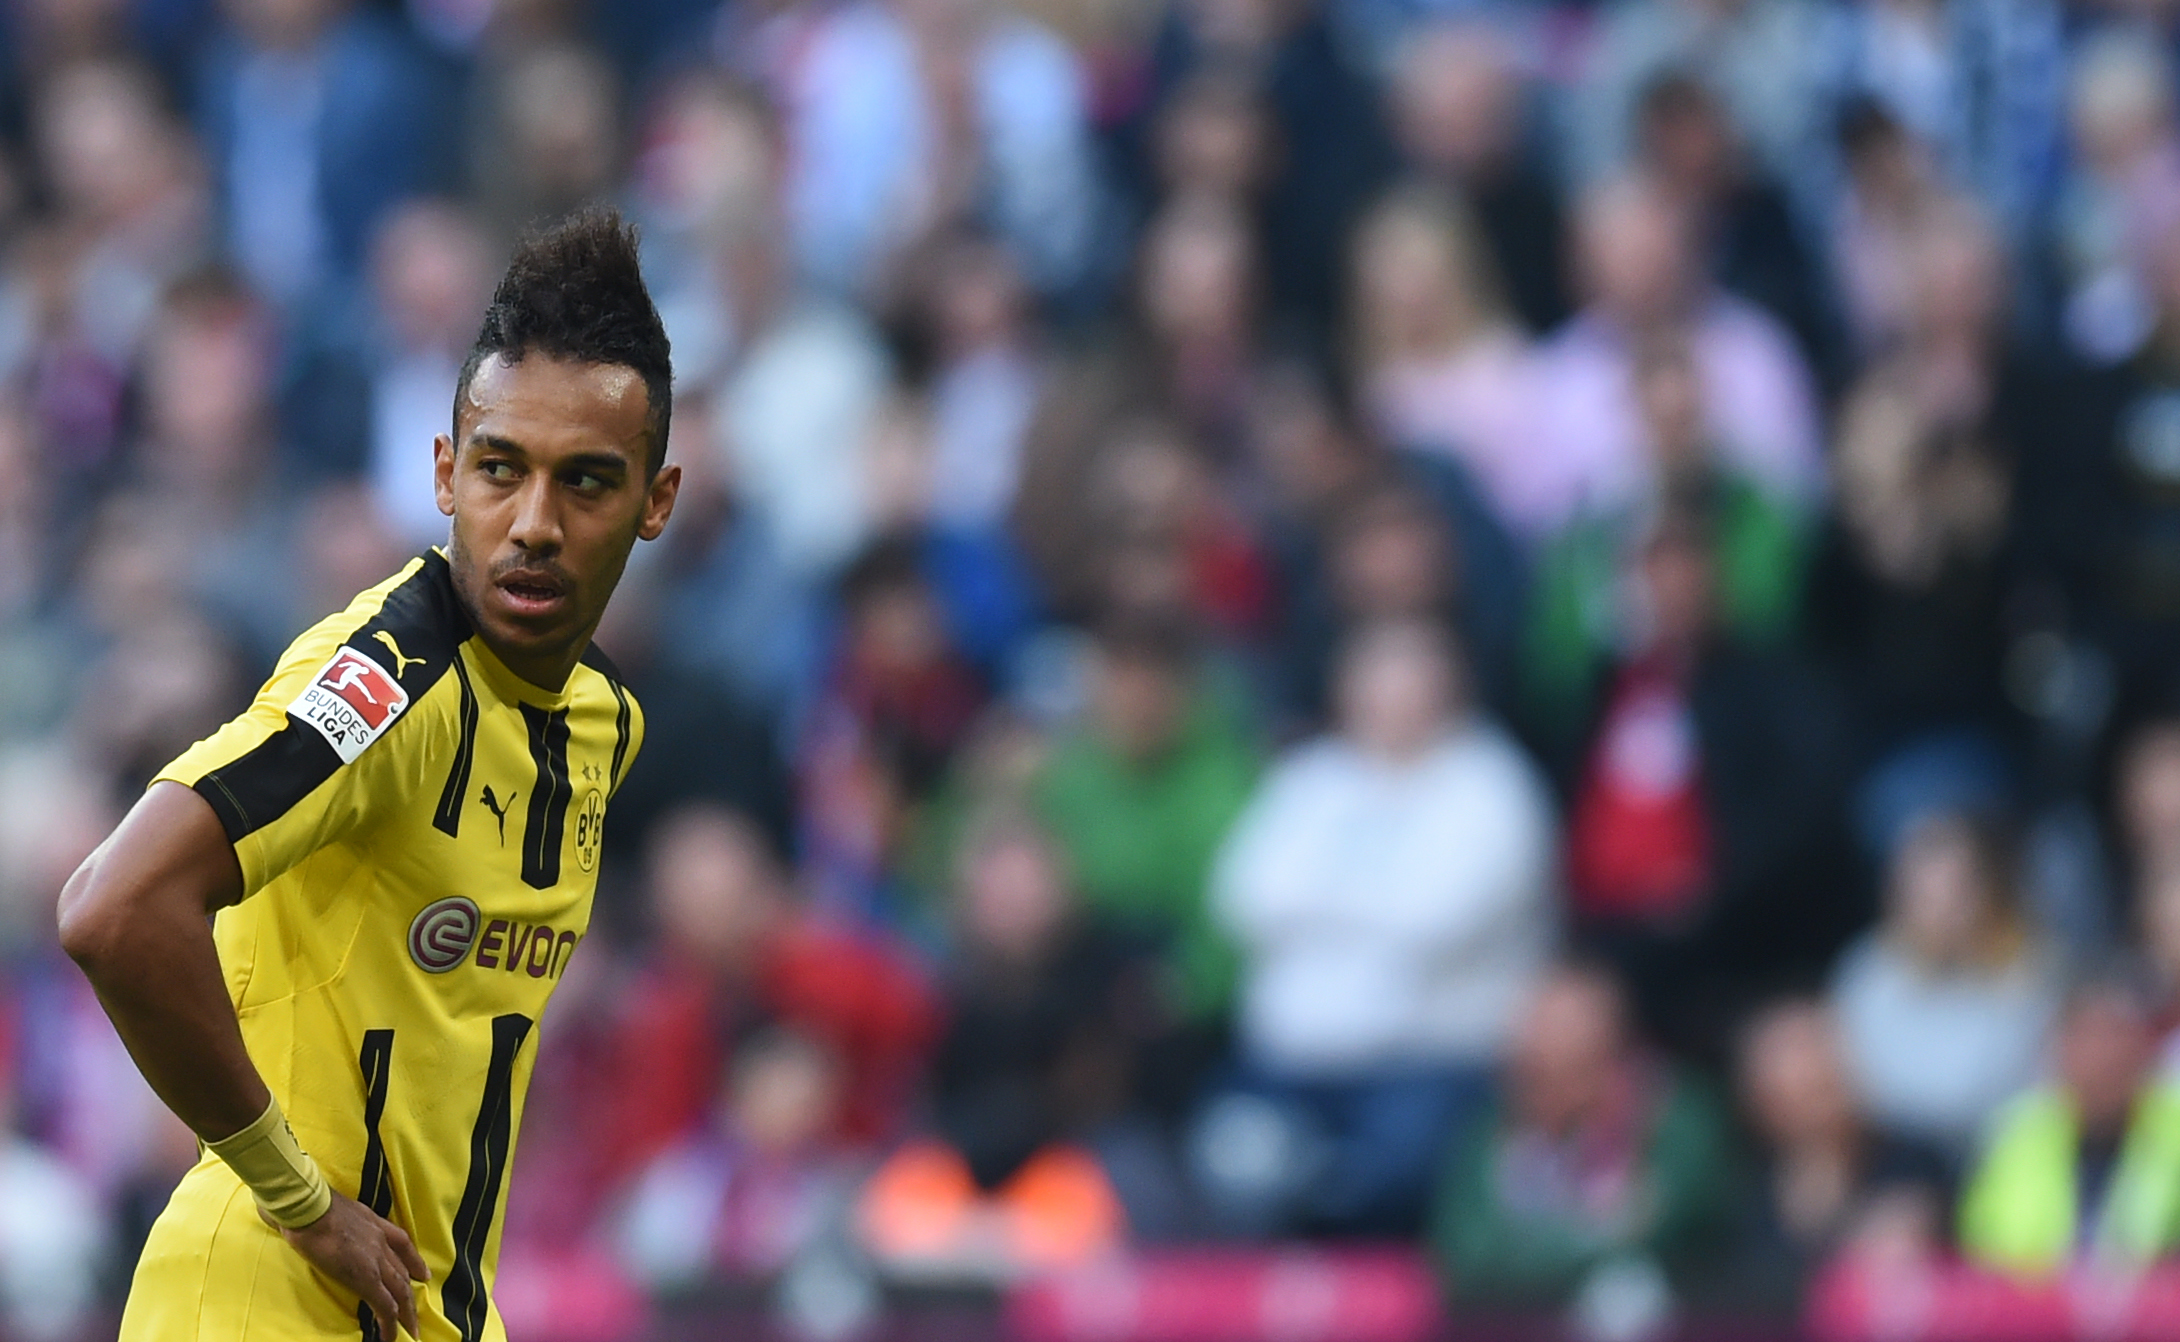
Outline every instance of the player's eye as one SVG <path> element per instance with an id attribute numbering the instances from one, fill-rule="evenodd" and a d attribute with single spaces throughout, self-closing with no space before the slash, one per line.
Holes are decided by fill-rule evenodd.
<path id="1" fill-rule="evenodd" d="M 510 480 L 514 478 L 515 472 L 512 463 L 497 459 L 488 459 L 481 463 L 479 469 L 490 478 L 497 480 Z"/>

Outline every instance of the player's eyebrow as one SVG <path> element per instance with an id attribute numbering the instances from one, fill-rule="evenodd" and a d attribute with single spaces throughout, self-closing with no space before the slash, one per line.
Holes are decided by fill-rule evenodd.
<path id="1" fill-rule="evenodd" d="M 629 462 L 619 454 L 600 452 L 584 452 L 570 455 L 553 462 L 554 469 L 562 471 L 576 469 L 625 472 L 630 469 Z"/>
<path id="2" fill-rule="evenodd" d="M 575 469 L 629 473 L 633 468 L 630 460 L 621 453 L 593 450 L 575 453 L 549 462 L 549 468 L 555 471 Z M 469 438 L 470 445 L 529 460 L 536 460 L 530 452 L 514 440 L 482 432 L 475 432 Z"/>
<path id="3" fill-rule="evenodd" d="M 518 442 L 496 435 L 473 431 L 468 440 L 471 445 L 489 449 L 516 456 L 527 457 L 528 453 Z"/>

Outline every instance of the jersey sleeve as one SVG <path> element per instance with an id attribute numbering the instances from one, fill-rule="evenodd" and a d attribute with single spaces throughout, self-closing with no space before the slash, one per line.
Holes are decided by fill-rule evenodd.
<path id="1" fill-rule="evenodd" d="M 410 790 L 393 748 L 383 740 L 414 707 L 409 693 L 364 636 L 376 603 L 360 597 L 358 603 L 306 632 L 290 646 L 247 710 L 174 760 L 154 779 L 188 785 L 212 806 L 236 852 L 248 896 L 315 853 L 359 831 L 375 808 L 399 804 Z"/>

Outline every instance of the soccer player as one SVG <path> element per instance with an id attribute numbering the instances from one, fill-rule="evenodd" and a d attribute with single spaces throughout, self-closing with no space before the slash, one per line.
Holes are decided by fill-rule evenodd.
<path id="1" fill-rule="evenodd" d="M 438 505 L 452 519 L 449 540 L 299 637 L 247 711 L 167 767 L 61 894 L 60 933 L 155 1091 L 199 1136 L 205 1148 L 151 1231 L 121 1323 L 124 1340 L 393 1339 L 397 1327 L 429 1342 L 505 1338 L 489 1292 L 498 1253 L 504 1180 L 535 1055 L 534 1026 L 588 927 L 606 805 L 642 743 L 642 716 L 591 638 L 637 539 L 656 539 L 673 509 L 680 469 L 663 464 L 670 408 L 669 343 L 640 275 L 633 235 L 614 212 L 594 209 L 520 244 L 457 382 L 451 433 L 434 442 Z"/>

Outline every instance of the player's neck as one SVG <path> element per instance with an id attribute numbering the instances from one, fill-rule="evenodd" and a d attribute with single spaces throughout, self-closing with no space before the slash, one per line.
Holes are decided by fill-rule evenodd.
<path id="1" fill-rule="evenodd" d="M 480 627 L 477 631 L 479 639 L 506 670 L 525 683 L 543 693 L 556 696 L 562 693 L 589 644 L 588 633 L 564 651 L 541 652 L 537 649 L 517 650 L 504 647 Z"/>

